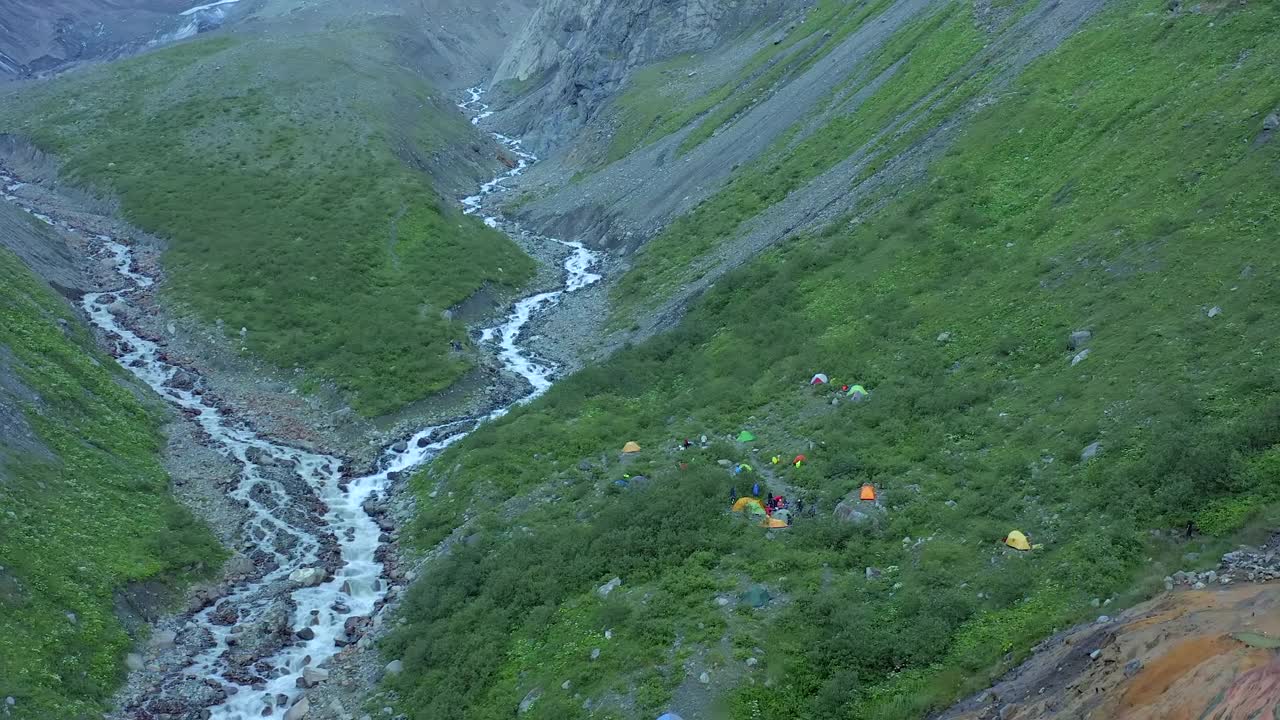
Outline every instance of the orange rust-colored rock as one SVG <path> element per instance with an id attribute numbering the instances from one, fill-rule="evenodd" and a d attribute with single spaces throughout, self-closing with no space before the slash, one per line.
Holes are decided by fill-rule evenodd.
<path id="1" fill-rule="evenodd" d="M 988 691 L 966 699 L 939 715 L 936 720 L 987 720 L 998 717 L 1013 720 L 1060 718 L 1107 720 L 1244 720 L 1248 718 L 1280 718 L 1280 664 L 1276 651 L 1251 646 L 1231 636 L 1245 632 L 1280 638 L 1280 588 L 1279 584 L 1215 586 L 1202 591 L 1171 591 L 1133 608 L 1108 623 L 1091 623 L 1068 630 L 1044 642 L 1026 662 L 1010 671 Z"/>

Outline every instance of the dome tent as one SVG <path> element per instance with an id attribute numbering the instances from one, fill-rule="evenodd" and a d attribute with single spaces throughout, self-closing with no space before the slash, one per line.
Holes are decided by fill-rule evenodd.
<path id="1" fill-rule="evenodd" d="M 827 375 L 822 373 L 817 373 L 811 378 L 810 385 L 818 385 L 825 384 L 829 383 L 829 379 Z"/>
<path id="2" fill-rule="evenodd" d="M 1004 540 L 1004 544 L 1014 549 L 1021 551 L 1030 551 L 1032 547 L 1024 533 L 1017 530 L 1012 530 Z"/>
<path id="3" fill-rule="evenodd" d="M 628 441 L 624 446 L 622 450 L 623 453 L 636 453 L 641 451 L 641 447 L 634 441 Z"/>
<path id="4" fill-rule="evenodd" d="M 658 720 L 683 720 L 680 716 L 673 713 L 665 713 L 656 719 Z"/>
<path id="5" fill-rule="evenodd" d="M 742 430 L 737 437 L 737 442 L 744 443 L 751 442 L 756 440 L 756 436 L 750 432 L 746 430 Z"/>

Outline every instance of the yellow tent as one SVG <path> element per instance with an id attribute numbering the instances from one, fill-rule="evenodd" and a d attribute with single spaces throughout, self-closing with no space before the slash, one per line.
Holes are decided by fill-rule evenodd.
<path id="1" fill-rule="evenodd" d="M 1006 545 L 1017 550 L 1024 551 L 1030 551 L 1032 547 L 1027 538 L 1023 533 L 1017 530 L 1012 530 L 1004 540 Z"/>
<path id="2" fill-rule="evenodd" d="M 776 518 L 769 517 L 760 526 L 774 529 L 783 528 L 787 528 L 788 524 L 786 521 Z"/>
<path id="3" fill-rule="evenodd" d="M 641 447 L 634 441 L 628 441 L 624 446 L 622 450 L 623 453 L 635 453 L 641 451 Z"/>
<path id="4" fill-rule="evenodd" d="M 747 496 L 739 498 L 731 508 L 735 512 L 748 511 L 757 514 L 764 514 L 764 508 L 760 500 L 754 497 Z"/>

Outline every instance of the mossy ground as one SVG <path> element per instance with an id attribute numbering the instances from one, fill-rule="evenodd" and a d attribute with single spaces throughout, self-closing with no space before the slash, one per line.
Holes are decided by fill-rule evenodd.
<path id="1" fill-rule="evenodd" d="M 506 237 L 448 206 L 416 165 L 450 145 L 470 144 L 470 129 L 449 102 L 394 58 L 389 36 L 359 26 L 310 35 L 203 39 L 35 86 L 0 103 L 0 129 L 28 136 L 66 161 L 66 178 L 119 196 L 127 219 L 171 241 L 166 257 L 168 299 L 212 321 L 221 319 L 232 336 L 247 328 L 245 347 L 286 369 L 303 368 L 312 380 L 333 380 L 364 415 L 383 415 L 448 386 L 470 367 L 464 355 L 452 352 L 450 341 L 468 343 L 466 329 L 441 314 L 488 283 L 515 289 L 531 277 L 535 263 Z"/>
<path id="2" fill-rule="evenodd" d="M 474 504 L 474 541 L 431 567 L 404 607 L 405 626 L 385 646 L 407 669 L 390 683 L 416 718 L 504 718 L 535 687 L 544 691 L 526 717 L 586 717 L 589 698 L 598 717 L 653 717 L 687 680 L 685 660 L 707 656 L 712 675 L 739 678 L 724 695 L 730 717 L 916 718 L 984 682 L 1054 629 L 1093 613 L 1091 599 L 1142 595 L 1194 550 L 1209 562 L 1220 541 L 1280 501 L 1280 374 L 1269 360 L 1279 349 L 1280 140 L 1262 131 L 1262 118 L 1280 106 L 1280 10 L 1262 3 L 1172 14 L 1157 0 L 1118 2 L 1028 71 L 929 169 L 928 180 L 857 225 L 843 223 L 775 249 L 717 283 L 676 329 L 578 374 L 455 446 L 415 480 L 428 511 L 412 534 L 426 546 L 438 540 Z M 937 64 L 917 50 L 895 84 L 862 110 L 880 121 L 911 103 L 972 52 L 972 20 L 946 15 L 910 44 L 938 52 Z M 752 460 L 769 485 L 788 488 L 820 512 L 773 536 L 727 512 L 731 485 L 741 493 L 750 483 L 715 464 L 718 459 Z M 831 517 L 835 504 L 865 481 L 880 487 L 885 513 L 858 526 Z M 692 242 L 712 242 L 761 208 L 734 205 L 718 220 L 677 223 Z M 832 393 L 806 385 L 818 371 L 872 389 L 868 402 L 830 404 Z M 714 599 L 763 582 L 780 600 L 763 611 L 720 608 Z M 827 141 L 847 154 L 868 136 L 855 117 Z M 1015 527 L 1044 547 L 1023 555 L 999 543 Z M 1068 335 L 1091 329 L 1088 356 L 1073 366 Z M 750 174 L 737 184 L 789 182 L 790 159 L 770 174 Z M 718 439 L 710 450 L 678 451 L 678 441 L 705 433 Z M 807 453 L 804 465 L 774 471 L 764 457 Z M 498 509 L 506 498 L 532 492 L 531 510 Z M 605 601 L 593 589 L 616 574 L 625 584 Z M 634 438 L 646 449 L 636 460 L 620 458 L 621 444 Z M 727 442 L 746 426 L 760 439 L 749 447 Z M 1097 440 L 1104 452 L 1085 463 L 1080 451 Z M 1206 535 L 1183 540 L 1189 522 Z M 748 672 L 743 654 L 761 661 Z"/>
<path id="3" fill-rule="evenodd" d="M 215 572 L 224 554 L 207 528 L 177 503 L 168 492 L 169 478 L 158 462 L 163 416 L 159 406 L 142 402 L 138 393 L 123 386 L 123 370 L 101 354 L 65 304 L 35 278 L 12 253 L 0 247 L 0 346 L 12 360 L 14 378 L 37 398 L 23 407 L 27 420 L 52 457 L 6 454 L 0 473 L 0 673 L 0 697 L 14 697 L 17 718 L 98 718 L 124 675 L 123 659 L 132 642 L 115 613 L 115 595 L 131 582 L 157 581 L 175 587 L 184 580 Z"/>

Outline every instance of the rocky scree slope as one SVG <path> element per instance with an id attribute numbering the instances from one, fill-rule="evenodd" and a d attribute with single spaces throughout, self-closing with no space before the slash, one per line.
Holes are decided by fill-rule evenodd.
<path id="1" fill-rule="evenodd" d="M 598 116 L 602 109 L 638 67 L 682 53 L 712 50 L 735 35 L 802 10 L 807 3 L 784 0 L 693 0 L 628 2 L 624 0 L 592 0 L 588 2 L 553 0 L 542 3 L 506 50 L 489 84 L 515 101 L 499 112 L 493 122 L 510 135 L 521 137 L 529 148 L 537 152 L 563 145 Z"/>
<path id="2" fill-rule="evenodd" d="M 212 28 L 237 13 L 230 5 L 208 13 L 183 16 L 182 12 L 202 4 L 196 0 L 8 0 L 0 8 L 0 82 L 59 71 L 79 62 L 108 59 L 137 52 L 150 45 Z"/>

